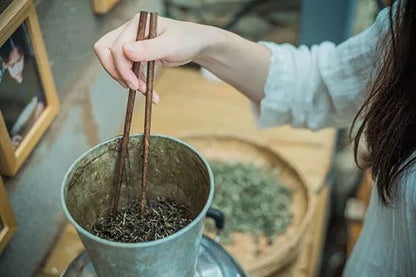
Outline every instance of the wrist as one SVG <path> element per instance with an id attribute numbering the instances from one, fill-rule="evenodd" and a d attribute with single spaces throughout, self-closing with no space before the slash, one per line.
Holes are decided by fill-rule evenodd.
<path id="1" fill-rule="evenodd" d="M 203 30 L 201 30 L 201 41 L 202 41 L 200 49 L 198 53 L 193 60 L 195 62 L 205 67 L 206 63 L 211 61 L 218 60 L 221 53 L 225 50 L 223 45 L 226 45 L 227 37 L 228 32 L 222 29 L 212 26 L 202 25 Z"/>

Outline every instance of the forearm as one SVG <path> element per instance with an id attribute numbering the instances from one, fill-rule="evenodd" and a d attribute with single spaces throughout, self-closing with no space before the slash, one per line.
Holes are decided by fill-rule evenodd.
<path id="1" fill-rule="evenodd" d="M 270 58 L 271 54 L 268 49 L 264 46 L 245 39 L 233 33 L 217 28 L 206 26 L 204 30 L 206 42 L 201 52 L 194 60 L 194 61 L 210 71 L 226 82 L 232 85 L 254 102 L 259 102 L 264 96 L 263 89 L 267 78 L 270 62 Z"/>
<path id="2" fill-rule="evenodd" d="M 268 73 L 271 54 L 265 46 L 244 39 L 237 35 L 215 27 L 180 21 L 159 17 L 158 24 L 158 36 L 152 39 L 136 41 L 137 28 L 139 19 L 137 15 L 124 25 L 108 33 L 95 43 L 94 50 L 101 63 L 108 73 L 122 85 L 143 92 L 147 91 L 145 82 L 136 76 L 132 69 L 131 63 L 158 60 L 163 66 L 173 67 L 182 65 L 191 61 L 195 61 L 228 83 L 235 87 L 253 101 L 258 103 L 263 97 L 263 90 Z"/>

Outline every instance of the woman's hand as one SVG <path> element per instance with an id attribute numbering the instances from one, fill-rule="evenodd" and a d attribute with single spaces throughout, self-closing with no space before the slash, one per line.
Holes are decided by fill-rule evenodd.
<path id="1" fill-rule="evenodd" d="M 109 74 L 123 86 L 138 90 L 144 93 L 146 89 L 143 73 L 137 78 L 132 70 L 132 62 L 145 62 L 153 60 L 165 66 L 173 67 L 185 64 L 191 61 L 196 62 L 239 90 L 254 102 L 258 102 L 264 97 L 263 88 L 267 76 L 270 60 L 270 53 L 267 48 L 259 44 L 252 42 L 230 32 L 214 27 L 159 17 L 158 24 L 157 37 L 149 40 L 136 41 L 139 15 L 136 15 L 133 19 L 102 37 L 94 46 L 94 50 L 101 64 Z M 154 94 L 154 102 L 159 102 L 159 96 Z"/>
<path id="2" fill-rule="evenodd" d="M 142 73 L 139 80 L 132 70 L 132 62 L 144 62 L 155 60 L 165 66 L 173 67 L 182 65 L 191 61 L 203 51 L 210 27 L 192 23 L 178 21 L 161 17 L 158 18 L 158 24 L 157 37 L 153 39 L 140 41 L 136 41 L 136 37 L 139 19 L 139 14 L 120 27 L 108 33 L 95 43 L 94 50 L 101 64 L 108 73 L 123 86 L 143 92 L 145 92 L 145 84 Z M 159 97 L 155 94 L 155 102 L 158 102 Z"/>

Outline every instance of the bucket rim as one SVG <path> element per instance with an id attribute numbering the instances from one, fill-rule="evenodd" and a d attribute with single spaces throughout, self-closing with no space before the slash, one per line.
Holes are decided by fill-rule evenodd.
<path id="1" fill-rule="evenodd" d="M 214 194 L 214 177 L 210 166 L 206 159 L 191 145 L 177 138 L 166 135 L 153 133 L 150 137 L 157 137 L 171 140 L 184 146 L 196 154 L 201 161 L 202 161 L 208 172 L 209 178 L 209 185 L 210 191 L 206 202 L 203 208 L 196 218 L 190 223 L 178 231 L 164 238 L 151 241 L 132 243 L 119 242 L 107 240 L 92 234 L 79 224 L 75 220 L 70 213 L 65 202 L 66 196 L 65 188 L 67 187 L 69 175 L 78 163 L 89 154 L 98 148 L 115 140 L 120 139 L 122 135 L 117 136 L 100 143 L 81 154 L 71 165 L 66 173 L 61 186 L 61 203 L 65 216 L 76 229 L 80 233 L 88 238 L 97 242 L 111 246 L 127 248 L 148 247 L 157 245 L 171 241 L 183 235 L 195 227 L 201 221 L 202 221 L 211 205 Z M 134 137 L 143 137 L 143 134 L 134 134 L 129 136 L 129 138 Z"/>

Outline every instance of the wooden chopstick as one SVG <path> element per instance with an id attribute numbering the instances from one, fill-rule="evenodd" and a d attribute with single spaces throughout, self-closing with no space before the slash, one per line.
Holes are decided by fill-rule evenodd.
<path id="1" fill-rule="evenodd" d="M 116 186 L 113 198 L 113 205 L 112 210 L 114 215 L 118 209 L 118 205 L 120 194 L 124 171 L 124 167 L 126 158 L 128 151 L 128 144 L 131 125 L 132 116 L 134 107 L 134 103 L 136 94 L 136 90 L 130 89 L 128 99 L 125 118 L 123 135 L 122 138 L 121 151 Z M 138 29 L 136 40 L 144 40 L 148 13 L 143 11 L 140 13 Z M 133 71 L 139 79 L 140 69 L 140 62 L 134 62 L 133 65 Z"/>
<path id="2" fill-rule="evenodd" d="M 152 109 L 153 91 L 154 75 L 154 71 L 155 61 L 149 61 L 147 65 L 147 78 L 146 82 L 147 86 L 146 91 L 145 119 L 144 128 L 144 137 L 142 177 L 141 196 L 140 200 L 141 212 L 143 215 L 146 204 L 147 176 L 148 170 L 149 143 L 150 132 L 151 126 L 151 115 Z M 149 34 L 148 39 L 156 38 L 157 34 L 157 25 L 158 13 L 150 13 L 149 30 Z"/>

